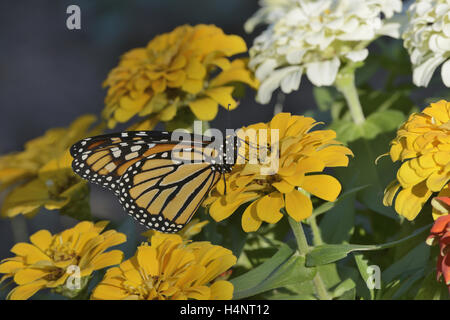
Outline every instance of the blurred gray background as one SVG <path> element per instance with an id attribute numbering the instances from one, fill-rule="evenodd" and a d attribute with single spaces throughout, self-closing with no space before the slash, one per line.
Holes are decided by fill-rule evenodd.
<path id="1" fill-rule="evenodd" d="M 106 92 L 101 85 L 109 70 L 117 65 L 120 55 L 133 48 L 145 46 L 155 35 L 170 31 L 181 24 L 215 24 L 227 33 L 241 35 L 250 47 L 253 39 L 263 28 L 258 29 L 250 36 L 243 31 L 243 24 L 258 8 L 257 0 L 140 0 L 126 1 L 112 0 L 56 1 L 52 0 L 26 1 L 1 0 L 0 5 L 0 111 L 0 154 L 22 150 L 25 142 L 42 134 L 51 127 L 67 126 L 78 116 L 88 113 L 100 114 Z M 0 259 L 11 256 L 10 249 L 17 241 L 28 241 L 28 236 L 43 227 L 55 233 L 76 223 L 73 219 L 44 210 L 31 220 L 20 216 L 14 219 L 0 219 Z M 254 100 L 254 93 L 247 89 L 247 94 L 238 108 L 228 117 L 223 109 L 211 126 L 222 129 L 229 127 L 234 128 L 260 121 L 268 121 L 273 114 L 273 107 L 276 97 L 267 105 L 259 105 Z M 91 205 L 94 216 L 119 222 L 129 219 L 112 193 L 92 185 Z M 295 113 L 314 108 L 311 86 L 304 76 L 300 91 L 286 97 L 283 110 Z M 81 8 L 81 30 L 68 30 L 66 26 L 67 6 L 75 4 Z M 135 225 L 137 234 L 144 230 Z"/>

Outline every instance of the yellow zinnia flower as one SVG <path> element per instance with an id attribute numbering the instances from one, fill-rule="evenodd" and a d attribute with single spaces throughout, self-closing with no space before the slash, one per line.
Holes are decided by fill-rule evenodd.
<path id="1" fill-rule="evenodd" d="M 236 263 L 236 258 L 231 251 L 220 246 L 213 245 L 208 242 L 196 242 L 186 243 L 179 235 L 158 233 L 152 236 L 150 245 L 144 244 L 138 247 L 135 255 L 130 259 L 107 271 L 104 278 L 94 290 L 90 298 L 103 300 L 134 299 L 144 300 L 165 299 L 175 300 L 184 299 L 210 300 L 223 299 L 231 299 L 233 294 L 233 286 L 230 282 L 223 280 L 214 281 L 216 278 Z"/>
<path id="2" fill-rule="evenodd" d="M 14 185 L 6 197 L 2 205 L 1 212 L 3 216 L 12 217 L 21 213 L 31 216 L 39 211 L 42 206 L 50 210 L 59 209 L 67 205 L 75 194 L 80 194 L 82 189 L 86 184 L 83 180 L 73 173 L 71 166 L 72 159 L 69 152 L 70 146 L 75 142 L 87 136 L 99 134 L 100 128 L 89 129 L 97 117 L 90 115 L 86 115 L 77 119 L 67 128 L 55 128 L 48 130 L 45 134 L 26 143 L 24 151 L 9 154 L 0 157 L 0 191 Z"/>
<path id="3" fill-rule="evenodd" d="M 238 131 L 238 137 L 258 137 L 260 132 L 267 132 L 267 140 L 272 149 L 278 142 L 278 152 L 276 158 L 263 165 L 248 163 L 235 165 L 231 173 L 226 176 L 226 194 L 223 181 L 219 182 L 203 205 L 210 205 L 210 214 L 218 222 L 228 217 L 243 203 L 253 201 L 245 210 L 242 217 L 242 226 L 245 232 L 256 231 L 263 221 L 272 224 L 277 222 L 284 216 L 280 211 L 283 207 L 294 220 L 299 221 L 310 216 L 313 210 L 312 203 L 306 192 L 328 201 L 335 201 L 341 190 L 341 186 L 338 180 L 331 176 L 325 174 L 321 174 L 326 167 L 348 166 L 348 155 L 352 155 L 351 151 L 339 142 L 335 140 L 336 134 L 333 130 L 310 130 L 318 124 L 313 118 L 293 115 L 289 113 L 279 113 L 267 124 L 261 123 L 249 126 Z M 256 150 L 255 144 L 261 149 L 267 147 L 267 143 L 254 138 L 250 142 L 250 148 L 246 147 L 246 155 L 252 150 Z M 274 160 L 278 161 L 278 171 L 270 172 Z M 271 136 L 271 129 L 278 133 L 278 140 Z M 266 167 L 268 171 L 263 175 L 261 170 Z"/>
<path id="4" fill-rule="evenodd" d="M 43 288 L 51 288 L 68 296 L 75 296 L 87 283 L 87 277 L 97 270 L 113 265 L 119 264 L 123 258 L 123 253 L 118 250 L 103 252 L 111 247 L 126 242 L 126 236 L 113 230 L 102 232 L 109 222 L 103 221 L 95 223 L 85 221 L 79 223 L 74 227 L 57 234 L 53 235 L 47 230 L 41 230 L 30 236 L 31 243 L 18 243 L 10 250 L 17 256 L 2 260 L 0 266 L 0 272 L 5 274 L 1 281 L 12 277 L 17 286 L 8 295 L 9 299 L 18 300 L 27 299 Z M 66 281 L 78 268 L 81 287 L 72 289 L 67 286 Z"/>
<path id="5" fill-rule="evenodd" d="M 219 104 L 227 108 L 230 103 L 230 109 L 234 109 L 238 105 L 232 96 L 235 82 L 245 83 L 256 88 L 258 83 L 247 68 L 246 59 L 235 59 L 232 63 L 228 57 L 247 51 L 247 47 L 243 39 L 236 35 L 227 35 L 219 28 L 214 25 L 201 25 L 192 26 L 186 25 L 178 27 L 172 31 L 158 36 L 151 40 L 145 48 L 134 49 L 124 54 L 118 66 L 111 71 L 104 83 L 104 87 L 109 87 L 105 101 L 106 106 L 103 112 L 103 116 L 108 122 L 108 126 L 112 128 L 119 122 L 126 122 L 134 116 L 147 117 L 143 120 L 150 128 L 160 121 L 166 122 L 174 119 L 179 109 L 186 107 L 200 120 L 210 120 L 214 119 L 218 111 Z M 222 70 L 215 78 L 217 67 Z"/>
<path id="6" fill-rule="evenodd" d="M 450 102 L 442 100 L 437 103 L 433 103 L 421 112 L 412 114 L 406 122 L 397 130 L 397 137 L 392 141 L 389 154 L 393 162 L 401 161 L 402 163 L 395 180 L 386 188 L 383 202 L 385 206 L 393 205 L 395 197 L 395 211 L 411 221 L 416 217 L 433 192 L 440 192 L 449 181 L 450 177 Z M 438 214 L 434 214 L 435 219 Z"/>

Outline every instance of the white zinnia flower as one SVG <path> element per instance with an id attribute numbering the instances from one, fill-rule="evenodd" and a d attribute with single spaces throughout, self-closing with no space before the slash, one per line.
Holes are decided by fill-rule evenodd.
<path id="1" fill-rule="evenodd" d="M 280 87 L 284 93 L 289 93 L 299 88 L 301 77 L 304 71 L 315 86 L 332 85 L 342 63 L 364 61 L 368 54 L 366 46 L 378 36 L 385 35 L 398 38 L 400 34 L 400 24 L 387 21 L 396 12 L 400 12 L 402 7 L 401 0 L 261 0 L 262 8 L 246 22 L 245 29 L 250 32 L 258 23 L 266 23 L 270 26 L 254 40 L 253 46 L 250 50 L 250 60 L 249 65 L 255 72 L 256 76 L 261 82 L 256 99 L 262 103 L 268 103 L 274 90 Z"/>
<path id="2" fill-rule="evenodd" d="M 416 86 L 427 86 L 429 83 L 436 68 L 445 61 L 441 69 L 441 74 L 443 82 L 447 87 L 450 87 L 450 0 L 418 0 L 408 9 L 409 21 L 408 26 L 403 34 L 404 46 L 408 50 L 413 67 L 413 81 Z"/>

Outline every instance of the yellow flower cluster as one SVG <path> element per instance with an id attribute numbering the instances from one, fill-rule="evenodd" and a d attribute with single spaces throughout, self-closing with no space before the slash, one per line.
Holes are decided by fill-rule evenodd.
<path id="1" fill-rule="evenodd" d="M 73 194 L 85 183 L 72 172 L 71 165 L 72 159 L 68 150 L 73 143 L 82 138 L 100 133 L 100 129 L 89 129 L 96 120 L 96 116 L 86 115 L 77 119 L 67 128 L 55 128 L 48 130 L 45 134 L 26 143 L 24 151 L 5 155 L 0 157 L 0 192 L 10 186 L 15 185 L 14 189 L 8 193 L 2 205 L 1 214 L 8 217 L 12 217 L 18 214 L 34 215 L 43 206 L 50 210 L 59 209 L 68 204 Z"/>
<path id="2" fill-rule="evenodd" d="M 150 245 L 144 244 L 138 247 L 137 251 L 132 258 L 121 263 L 119 267 L 110 268 L 106 273 L 104 278 L 94 290 L 91 299 L 108 300 L 129 299 L 148 300 L 161 299 L 165 300 L 194 299 L 202 300 L 231 299 L 233 294 L 233 286 L 230 282 L 223 280 L 214 280 L 236 263 L 236 258 L 228 249 L 205 242 L 196 242 L 188 243 L 184 242 L 181 236 L 157 233 L 152 236 Z"/>
<path id="3" fill-rule="evenodd" d="M 234 109 L 238 105 L 231 95 L 234 89 L 233 82 L 241 82 L 256 88 L 258 83 L 247 68 L 246 59 L 237 59 L 230 61 L 229 57 L 247 51 L 246 45 L 243 39 L 235 35 L 226 35 L 221 29 L 214 26 L 201 24 L 194 26 L 184 25 L 176 28 L 172 31 L 158 36 L 151 40 L 145 48 L 136 48 L 124 54 L 118 66 L 111 71 L 103 85 L 108 88 L 103 116 L 108 122 L 108 126 L 112 128 L 119 122 L 126 122 L 134 116 L 146 117 L 145 120 L 150 130 L 158 121 L 168 121 L 173 120 L 180 108 L 188 107 L 199 120 L 212 120 L 217 114 L 219 104 L 227 108 L 230 103 L 230 109 Z M 222 70 L 217 74 L 217 67 Z"/>
<path id="4" fill-rule="evenodd" d="M 262 123 L 249 126 L 238 131 L 237 135 L 242 141 L 249 140 L 248 144 L 243 143 L 247 156 L 252 149 L 261 150 L 270 146 L 270 152 L 279 152 L 275 155 L 268 154 L 269 161 L 263 164 L 249 162 L 235 166 L 230 174 L 226 176 L 226 189 L 223 181 L 219 182 L 203 205 L 210 205 L 210 214 L 218 222 L 228 217 L 243 203 L 253 201 L 245 210 L 242 217 L 242 227 L 247 232 L 258 230 L 262 222 L 273 223 L 277 222 L 284 216 L 280 211 L 283 207 L 291 217 L 297 221 L 307 218 L 312 214 L 313 207 L 308 193 L 328 201 L 335 201 L 341 190 L 341 186 L 338 180 L 331 176 L 322 173 L 326 167 L 348 166 L 348 156 L 352 154 L 351 150 L 335 140 L 337 134 L 332 130 L 310 130 L 318 124 L 313 118 L 293 115 L 286 113 L 278 113 L 268 124 Z M 259 132 L 266 132 L 267 137 L 266 141 L 261 140 Z M 272 166 L 274 161 L 278 161 L 277 166 Z M 272 132 L 276 132 L 278 139 L 274 137 Z M 263 168 L 269 170 L 262 175 Z M 279 170 L 270 172 L 275 167 Z"/>
<path id="5" fill-rule="evenodd" d="M 395 180 L 386 188 L 383 201 L 384 205 L 389 206 L 395 202 L 395 211 L 409 220 L 414 220 L 423 206 L 434 192 L 441 192 L 439 196 L 448 196 L 448 187 L 444 189 L 450 178 L 450 102 L 442 100 L 432 104 L 419 113 L 412 114 L 406 122 L 399 128 L 396 138 L 391 142 L 390 155 L 392 161 L 401 161 L 402 163 Z M 440 215 L 433 211 L 434 219 Z"/>
<path id="6" fill-rule="evenodd" d="M 102 233 L 108 222 L 104 221 L 95 224 L 85 221 L 79 223 L 74 227 L 53 236 L 48 230 L 41 230 L 30 236 L 31 243 L 18 243 L 10 250 L 17 256 L 2 260 L 0 266 L 0 273 L 6 274 L 2 277 L 1 282 L 12 277 L 17 286 L 9 293 L 8 298 L 15 300 L 27 299 L 41 289 L 50 288 L 59 291 L 75 290 L 74 294 L 83 288 L 77 288 L 69 289 L 64 287 L 69 276 L 74 273 L 73 267 L 79 268 L 79 275 L 83 280 L 96 270 L 102 269 L 109 266 L 119 264 L 123 258 L 123 252 L 116 250 L 105 252 L 108 248 L 126 242 L 126 236 L 113 230 L 109 230 Z M 88 283 L 81 281 L 80 283 Z"/>

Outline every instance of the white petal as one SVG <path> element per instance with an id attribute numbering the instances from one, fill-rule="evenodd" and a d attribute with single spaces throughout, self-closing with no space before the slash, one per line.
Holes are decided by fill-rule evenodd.
<path id="1" fill-rule="evenodd" d="M 281 82 L 285 76 L 289 75 L 291 72 L 295 72 L 301 70 L 301 67 L 297 66 L 291 66 L 282 69 L 276 70 L 267 78 L 263 81 L 261 83 L 256 96 L 256 100 L 261 103 L 264 104 L 268 103 L 270 100 L 273 92 L 279 87 Z"/>
<path id="2" fill-rule="evenodd" d="M 328 86 L 333 84 L 335 80 L 340 64 L 340 60 L 335 57 L 334 59 L 326 61 L 317 62 L 309 63 L 306 70 L 308 78 L 314 85 L 319 86 Z"/>
<path id="3" fill-rule="evenodd" d="M 354 62 L 357 62 L 362 61 L 366 59 L 368 55 L 368 50 L 366 49 L 361 49 L 363 50 L 353 51 L 350 52 L 345 55 L 346 57 Z"/>
<path id="4" fill-rule="evenodd" d="M 400 38 L 400 35 L 401 23 L 397 22 L 393 23 L 385 23 L 381 28 L 377 30 L 377 34 L 380 35 L 391 36 L 389 37 L 396 38 Z"/>
<path id="5" fill-rule="evenodd" d="M 450 22 L 445 24 L 444 24 L 442 28 L 443 33 L 448 37 L 450 37 Z"/>
<path id="6" fill-rule="evenodd" d="M 291 72 L 282 79 L 281 84 L 281 88 L 284 93 L 289 93 L 293 91 L 298 90 L 301 80 L 302 73 L 304 68 L 300 68 L 299 70 Z"/>
<path id="7" fill-rule="evenodd" d="M 370 40 L 372 40 L 375 36 L 374 28 L 368 25 L 358 25 L 355 29 L 344 33 L 343 34 L 338 36 L 337 39 L 348 41 Z"/>
<path id="8" fill-rule="evenodd" d="M 286 60 L 291 64 L 298 64 L 301 62 L 306 50 L 296 49 L 295 49 L 291 51 L 286 55 Z"/>
<path id="9" fill-rule="evenodd" d="M 429 83 L 436 68 L 446 59 L 439 55 L 431 58 L 427 60 L 420 65 L 414 68 L 413 73 L 413 81 L 416 86 L 428 86 Z"/>
<path id="10" fill-rule="evenodd" d="M 437 34 L 432 34 L 429 40 L 429 48 L 434 52 L 443 52 L 450 51 L 450 39 Z"/>
<path id="11" fill-rule="evenodd" d="M 276 68 L 277 64 L 275 59 L 268 59 L 259 65 L 255 72 L 256 79 L 263 80 Z"/>
<path id="12" fill-rule="evenodd" d="M 266 19 L 268 13 L 268 9 L 266 8 L 261 8 L 250 18 L 246 21 L 244 25 L 244 30 L 248 33 L 252 33 L 255 28 L 255 27 Z"/>
<path id="13" fill-rule="evenodd" d="M 446 87 L 450 87 L 450 59 L 443 64 L 441 70 L 441 74 L 443 82 Z"/>

